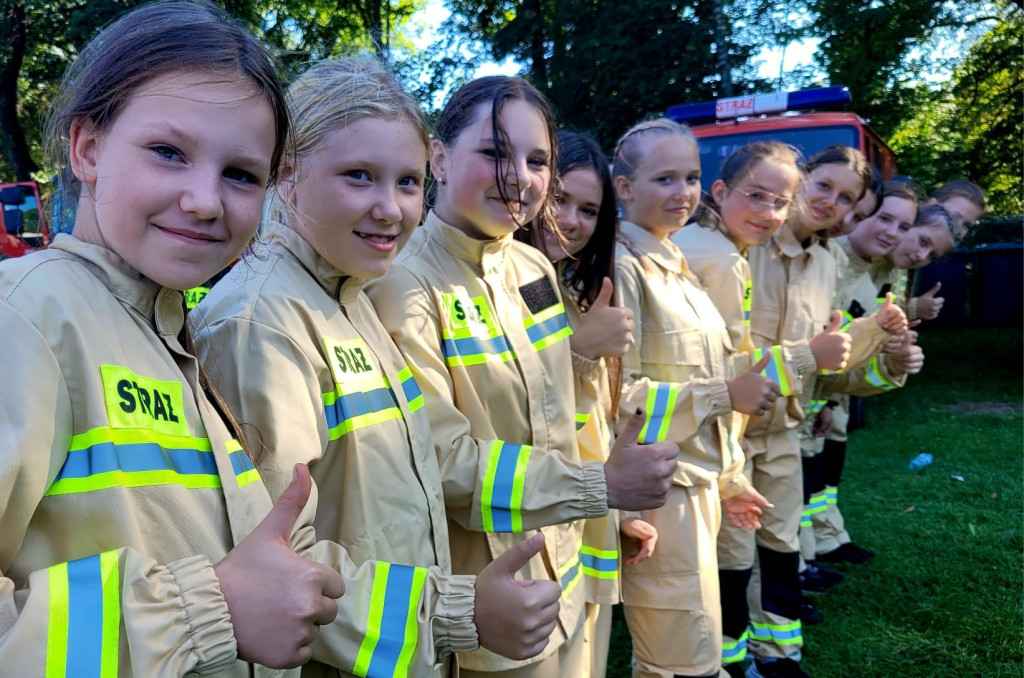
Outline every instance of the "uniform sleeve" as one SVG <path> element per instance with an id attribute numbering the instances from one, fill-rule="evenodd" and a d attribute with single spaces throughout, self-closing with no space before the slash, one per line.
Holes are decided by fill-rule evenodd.
<path id="1" fill-rule="evenodd" d="M 643 375 L 641 357 L 644 347 L 643 288 L 639 266 L 620 260 L 617 265 L 616 304 L 632 310 L 639 328 L 634 334 L 635 340 L 623 358 L 623 388 L 619 408 L 619 427 L 624 426 L 639 407 L 646 413 L 646 422 L 639 435 L 639 443 L 649 443 L 670 440 L 681 445 L 698 434 L 700 427 L 706 425 L 712 418 L 733 412 L 725 378 L 720 377 L 691 379 L 685 383 L 655 381 Z"/>
<path id="2" fill-rule="evenodd" d="M 856 370 L 864 365 L 872 359 L 891 336 L 877 324 L 874 316 L 851 319 L 848 314 L 844 314 L 844 321 L 839 330 L 849 333 L 851 337 L 851 349 L 846 371 Z"/>
<path id="3" fill-rule="evenodd" d="M 21 550 L 30 521 L 65 460 L 73 429 L 70 397 L 59 363 L 36 328 L 15 310 L 0 301 L 0 323 L 5 335 L 4 380 L 0 403 L 0 527 L 0 647 L 0 664 L 5 675 L 118 675 L 118 660 L 127 657 L 136 676 L 182 676 L 193 673 L 204 675 L 227 669 L 236 659 L 236 646 L 228 610 L 210 560 L 200 555 L 163 565 L 128 547 L 113 550 L 31 572 L 18 586 L 5 574 Z"/>
<path id="4" fill-rule="evenodd" d="M 395 266 L 387 275 L 368 286 L 367 291 L 383 324 L 403 354 L 421 389 L 440 466 L 447 515 L 466 529 L 493 532 L 519 532 L 586 518 L 602 516 L 608 514 L 607 493 L 603 465 L 596 462 L 575 463 L 558 452 L 507 441 L 474 438 L 471 423 L 455 404 L 454 386 L 442 353 L 438 312 L 429 290 L 406 269 Z"/>
<path id="5" fill-rule="evenodd" d="M 601 368 L 602 358 L 591 359 L 573 352 L 571 356 L 574 386 L 575 420 L 576 432 L 580 432 L 600 405 L 598 396 L 601 392 L 601 386 L 600 382 L 604 377 L 605 372 Z"/>
<path id="6" fill-rule="evenodd" d="M 865 397 L 891 391 L 904 386 L 907 379 L 907 374 L 896 375 L 891 371 L 887 358 L 884 354 L 877 354 L 868 359 L 866 363 L 842 373 L 822 376 L 817 380 L 815 398 L 819 400 L 833 399 L 837 394 Z"/>
<path id="7" fill-rule="evenodd" d="M 475 577 L 444 575 L 439 568 L 414 567 L 372 560 L 357 566 L 343 546 L 327 540 L 311 543 L 310 539 L 292 546 L 305 557 L 340 571 L 347 585 L 335 623 L 322 627 L 314 648 L 314 660 L 360 675 L 418 675 L 452 652 L 473 651 L 479 646 L 474 619 Z M 239 419 L 257 428 L 265 451 L 259 461 L 271 497 L 275 502 L 288 485 L 294 464 L 318 461 L 328 444 L 328 431 L 316 368 L 299 345 L 290 337 L 276 329 L 244 319 L 229 318 L 204 327 L 195 344 L 222 396 Z M 317 506 L 318 493 L 312 494 L 306 507 Z"/>

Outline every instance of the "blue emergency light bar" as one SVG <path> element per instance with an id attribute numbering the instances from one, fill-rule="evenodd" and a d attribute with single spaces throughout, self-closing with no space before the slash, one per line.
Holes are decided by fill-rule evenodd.
<path id="1" fill-rule="evenodd" d="M 692 104 L 683 104 L 671 106 L 664 115 L 674 121 L 693 125 L 748 116 L 795 111 L 839 109 L 849 105 L 852 99 L 849 88 L 843 84 L 822 88 L 815 88 L 806 90 L 724 98 Z"/>

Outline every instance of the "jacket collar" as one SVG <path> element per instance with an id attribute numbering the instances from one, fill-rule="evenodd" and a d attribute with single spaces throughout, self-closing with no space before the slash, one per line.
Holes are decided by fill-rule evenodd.
<path id="1" fill-rule="evenodd" d="M 679 274 L 689 274 L 682 252 L 670 239 L 660 240 L 651 233 L 632 222 L 622 221 L 620 225 L 620 234 L 631 242 L 652 261 L 664 269 Z"/>
<path id="2" fill-rule="evenodd" d="M 485 276 L 489 274 L 502 271 L 514 238 L 511 233 L 498 239 L 481 240 L 470 237 L 459 229 L 441 220 L 432 210 L 427 216 L 422 228 L 426 229 L 429 236 L 437 240 L 446 251 L 456 258 L 467 262 L 479 268 Z"/>
<path id="3" fill-rule="evenodd" d="M 331 264 L 318 253 L 310 243 L 291 227 L 279 222 L 271 222 L 268 245 L 272 248 L 279 247 L 291 253 L 324 290 L 328 295 L 342 303 L 347 303 L 354 300 L 362 290 L 367 280 L 347 275 Z"/>
<path id="4" fill-rule="evenodd" d="M 836 239 L 835 242 L 848 257 L 847 265 L 850 271 L 858 274 L 866 272 L 874 268 L 873 263 L 865 260 L 855 253 L 847 235 Z M 880 262 L 885 262 L 884 257 Z"/>
<path id="5" fill-rule="evenodd" d="M 119 302 L 135 311 L 151 323 L 161 335 L 178 336 L 184 323 L 184 310 L 181 292 L 161 286 L 143 275 L 110 249 L 82 241 L 69 234 L 58 234 L 49 248 L 67 253 L 80 263 L 106 287 Z"/>

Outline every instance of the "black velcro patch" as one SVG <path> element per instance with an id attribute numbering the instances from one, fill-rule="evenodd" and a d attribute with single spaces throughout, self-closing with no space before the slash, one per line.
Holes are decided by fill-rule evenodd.
<path id="1" fill-rule="evenodd" d="M 864 307 L 860 305 L 858 301 L 854 300 L 851 304 L 848 311 L 851 317 L 855 318 L 859 318 L 865 315 L 865 311 Z"/>
<path id="2" fill-rule="evenodd" d="M 539 279 L 524 285 L 519 288 L 521 296 L 532 314 L 535 314 L 541 311 L 559 303 L 559 299 L 549 280 L 545 276 Z"/>
<path id="3" fill-rule="evenodd" d="M 892 283 L 885 283 L 881 288 L 877 296 L 880 298 L 884 299 L 888 293 L 892 291 Z"/>

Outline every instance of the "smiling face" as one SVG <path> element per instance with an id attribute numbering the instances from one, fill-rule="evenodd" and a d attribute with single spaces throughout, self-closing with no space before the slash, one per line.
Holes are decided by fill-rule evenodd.
<path id="1" fill-rule="evenodd" d="M 290 225 L 306 239 L 320 255 L 341 272 L 358 278 L 371 279 L 384 275 L 421 218 L 427 150 L 417 127 L 410 121 L 363 117 L 326 135 L 319 148 L 302 161 L 295 186 L 283 193 L 291 208 Z"/>
<path id="2" fill-rule="evenodd" d="M 784 223 L 799 182 L 799 174 L 795 167 L 770 160 L 763 160 L 758 162 L 734 181 L 732 187 L 718 179 L 712 186 L 711 192 L 731 242 L 742 248 L 764 243 Z"/>
<path id="3" fill-rule="evenodd" d="M 575 256 L 585 247 L 596 229 L 603 195 L 601 180 L 595 171 L 589 168 L 581 167 L 568 172 L 561 177 L 562 191 L 558 199 L 558 227 L 567 242 L 563 245 L 554 234 L 548 231 L 544 232 L 543 251 L 553 263 L 569 256 Z"/>
<path id="4" fill-rule="evenodd" d="M 983 214 L 983 209 L 967 198 L 961 195 L 953 195 L 940 202 L 933 200 L 929 200 L 929 204 L 938 204 L 945 208 L 953 217 L 961 223 L 962 227 L 965 231 L 970 229 Z"/>
<path id="5" fill-rule="evenodd" d="M 917 204 L 909 199 L 890 195 L 884 198 L 880 207 L 876 213 L 860 222 L 849 236 L 849 242 L 854 252 L 864 260 L 869 261 L 888 255 L 896 247 L 902 236 L 911 226 L 916 218 Z"/>
<path id="6" fill-rule="evenodd" d="M 814 168 L 808 175 L 807 180 L 804 184 L 803 195 L 807 205 L 807 210 L 801 226 L 802 237 L 806 237 L 815 232 L 830 228 L 839 223 L 852 208 L 860 195 L 862 187 L 861 179 L 852 168 L 844 164 L 826 164 Z"/>
<path id="7" fill-rule="evenodd" d="M 536 218 L 543 207 L 552 178 L 551 164 L 552 150 L 548 127 L 541 112 L 531 104 L 520 99 L 507 100 L 498 116 L 498 125 L 507 132 L 508 144 L 504 148 L 494 137 L 492 127 L 492 107 L 489 102 L 478 106 L 471 122 L 447 145 L 439 140 L 433 140 L 431 150 L 431 168 L 439 183 L 435 211 L 441 219 L 476 239 L 492 239 L 505 236 Z M 508 202 L 503 199 L 495 171 L 496 163 L 503 190 Z"/>
<path id="8" fill-rule="evenodd" d="M 837 237 L 851 233 L 857 226 L 862 221 L 874 213 L 878 203 L 878 197 L 876 193 L 872 191 L 867 191 L 861 199 L 856 204 L 853 209 L 848 212 L 841 221 L 828 230 L 829 237 Z"/>
<path id="9" fill-rule="evenodd" d="M 615 177 L 615 188 L 623 208 L 624 218 L 635 223 L 660 239 L 665 239 L 685 225 L 699 205 L 701 167 L 697 143 L 692 138 L 670 133 L 647 133 L 640 139 L 638 155 L 642 158 L 636 169 L 632 180 L 621 174 Z"/>
<path id="10" fill-rule="evenodd" d="M 895 266 L 902 269 L 914 269 L 921 268 L 935 260 L 949 253 L 955 247 L 952 236 L 943 219 L 938 219 L 926 223 L 913 226 L 906 232 L 889 257 Z"/>
<path id="11" fill-rule="evenodd" d="M 183 290 L 203 283 L 237 257 L 252 237 L 260 220 L 276 135 L 274 113 L 266 99 L 235 74 L 199 71 L 172 72 L 155 78 L 138 88 L 106 130 L 99 130 L 88 120 L 77 119 L 71 129 L 71 166 L 82 187 L 74 233 L 81 240 L 110 249 L 145 276 L 166 287 Z"/>

